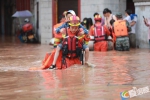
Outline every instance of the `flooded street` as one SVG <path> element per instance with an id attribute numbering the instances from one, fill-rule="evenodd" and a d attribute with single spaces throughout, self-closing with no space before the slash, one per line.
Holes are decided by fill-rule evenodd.
<path id="1" fill-rule="evenodd" d="M 31 67 L 40 67 L 46 53 L 52 51 L 53 47 L 48 45 L 34 44 L 25 44 L 21 43 L 14 38 L 11 38 L 7 40 L 0 38 L 0 100 L 121 100 L 120 92 L 128 91 L 136 87 L 137 89 L 149 86 L 150 89 L 150 49 L 133 49 L 129 51 L 121 52 L 117 51 L 101 52 L 96 52 L 90 51 L 90 57 L 89 61 L 97 66 L 94 68 L 83 66 L 74 66 L 70 68 L 62 70 L 55 70 L 33 71 L 27 71 Z M 129 99 L 130 100 L 150 100 L 150 93 L 146 93 Z"/>

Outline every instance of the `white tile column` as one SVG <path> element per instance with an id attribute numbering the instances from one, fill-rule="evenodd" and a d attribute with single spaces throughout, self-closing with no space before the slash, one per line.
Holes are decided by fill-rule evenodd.
<path id="1" fill-rule="evenodd" d="M 52 0 L 39 0 L 39 34 L 41 35 L 40 39 L 41 37 L 41 44 L 48 44 L 50 40 L 52 37 Z"/>
<path id="2" fill-rule="evenodd" d="M 134 3 L 135 7 L 135 12 L 138 16 L 138 20 L 136 29 L 136 33 L 137 45 L 138 46 L 141 48 L 148 48 L 149 47 L 148 40 L 148 27 L 146 27 L 143 20 L 143 16 L 145 16 L 145 18 L 150 18 L 150 13 L 149 15 L 150 9 L 150 2 L 136 2 Z"/>

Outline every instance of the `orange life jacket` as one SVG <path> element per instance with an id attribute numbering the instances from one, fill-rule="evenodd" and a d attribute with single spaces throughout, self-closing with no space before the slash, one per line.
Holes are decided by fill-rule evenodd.
<path id="1" fill-rule="evenodd" d="M 126 27 L 126 22 L 127 21 L 122 20 L 114 22 L 114 32 L 116 37 L 124 36 L 128 36 L 127 25 Z"/>
<path id="2" fill-rule="evenodd" d="M 101 26 L 101 24 L 95 24 L 94 27 L 94 38 L 95 42 L 97 42 L 101 41 L 106 40 L 106 34 L 104 32 L 104 28 L 105 27 Z"/>

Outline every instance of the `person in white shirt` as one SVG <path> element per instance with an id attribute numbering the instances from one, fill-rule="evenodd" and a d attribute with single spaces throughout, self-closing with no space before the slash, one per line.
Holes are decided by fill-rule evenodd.
<path id="1" fill-rule="evenodd" d="M 136 32 L 135 32 L 137 20 L 137 15 L 136 14 L 132 14 L 132 11 L 130 10 L 125 10 L 125 15 L 127 16 L 123 19 L 126 20 L 130 23 L 131 28 L 131 32 L 129 32 L 129 37 L 130 47 L 132 48 L 136 48 Z"/>
<path id="2" fill-rule="evenodd" d="M 104 22 L 107 27 L 110 28 L 111 26 L 110 22 L 112 19 L 116 21 L 117 20 L 115 15 L 112 14 L 111 10 L 110 10 L 107 8 L 106 7 L 103 11 L 103 14 L 105 18 L 105 21 Z"/>
<path id="3" fill-rule="evenodd" d="M 131 10 L 125 10 L 125 16 L 127 16 L 123 19 L 129 22 L 130 23 L 131 23 L 131 19 L 130 14 L 132 13 Z"/>

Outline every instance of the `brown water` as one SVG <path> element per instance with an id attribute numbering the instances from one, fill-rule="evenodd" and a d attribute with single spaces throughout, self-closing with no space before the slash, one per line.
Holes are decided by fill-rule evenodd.
<path id="1" fill-rule="evenodd" d="M 150 86 L 150 49 L 133 49 L 128 52 L 118 52 L 114 51 L 106 52 L 90 52 L 90 62 L 96 64 L 96 68 L 92 68 L 84 66 L 74 66 L 70 68 L 63 70 L 56 70 L 34 71 L 28 71 L 28 68 L 35 66 L 39 67 L 44 57 L 46 52 L 50 52 L 54 48 L 48 45 L 34 44 L 23 44 L 18 41 L 14 38 L 7 39 L 7 42 L 4 38 L 0 38 L 0 100 L 121 100 L 120 96 L 120 92 L 127 90 L 131 90 L 133 86 L 134 87 L 141 88 L 146 86 Z M 128 100 L 150 100 L 150 92 L 130 99 Z"/>

